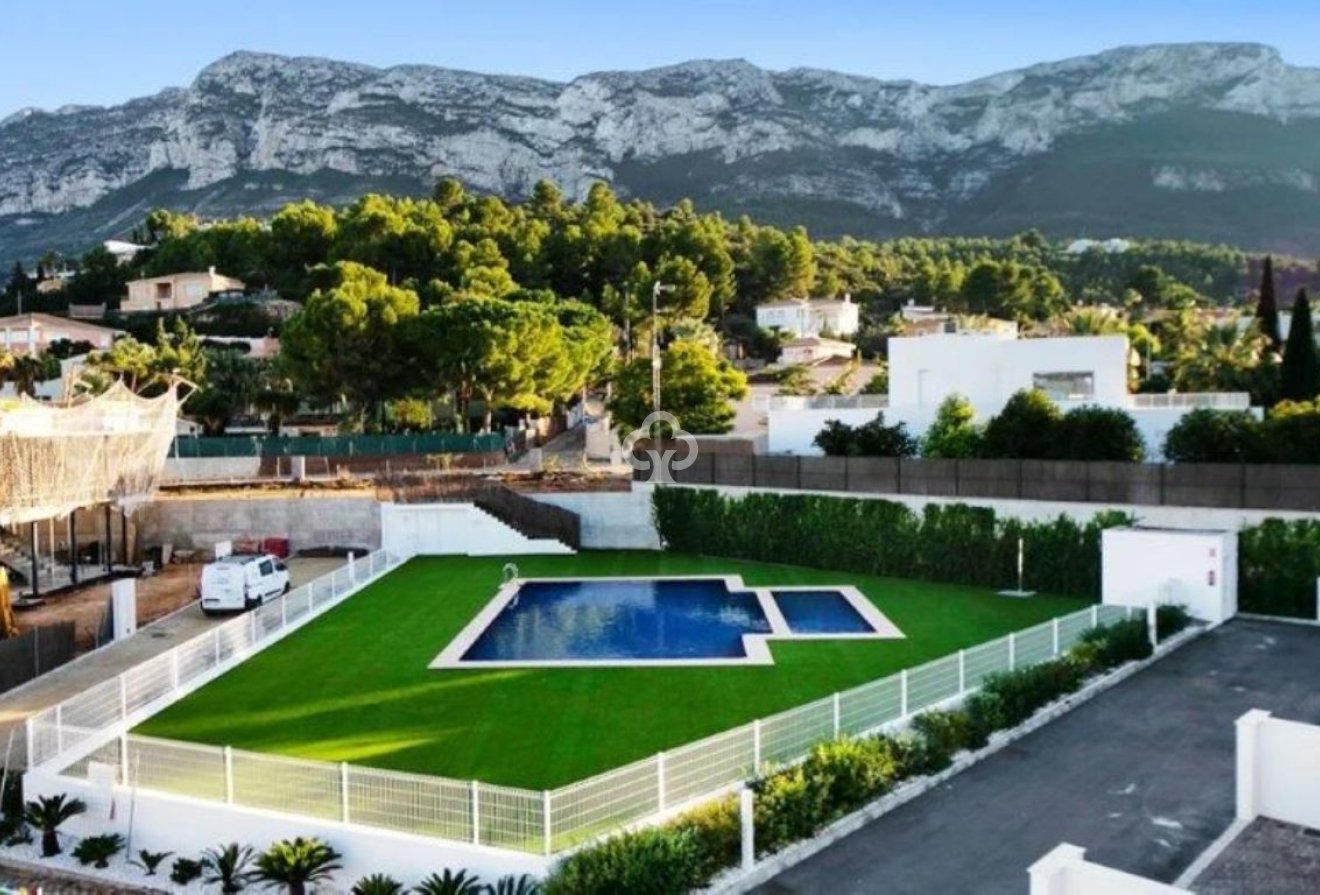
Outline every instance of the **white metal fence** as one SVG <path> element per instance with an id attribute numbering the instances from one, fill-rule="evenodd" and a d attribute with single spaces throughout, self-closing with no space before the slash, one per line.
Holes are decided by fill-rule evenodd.
<path id="1" fill-rule="evenodd" d="M 360 586 L 397 566 L 402 561 L 382 551 L 375 551 L 251 611 L 219 625 L 100 684 L 30 717 L 27 721 L 27 764 L 32 769 L 50 764 L 67 765 L 71 760 L 94 750 L 152 714 L 192 692 L 253 653 L 257 652 L 354 593 Z"/>
<path id="2" fill-rule="evenodd" d="M 539 791 L 241 751 L 127 734 L 126 719 L 168 690 L 176 668 L 211 677 L 224 656 L 237 655 L 252 644 L 243 632 L 266 631 L 259 612 L 205 636 L 210 650 L 187 643 L 158 668 L 150 662 L 124 677 L 133 679 L 80 698 L 77 708 L 63 707 L 64 718 L 44 718 L 38 738 L 51 756 L 69 759 L 71 746 L 50 753 L 50 737 L 88 737 L 87 730 L 119 725 L 118 734 L 63 767 L 63 774 L 86 779 L 90 760 L 117 768 L 117 779 L 146 789 L 249 807 L 540 854 L 552 854 L 621 828 L 717 795 L 771 768 L 803 759 L 817 743 L 900 725 L 917 713 L 968 695 L 989 675 L 1046 661 L 1069 649 L 1087 629 L 1133 616 L 1130 607 L 1095 606 L 676 748 L 555 790 Z M 309 587 L 287 607 L 265 614 L 297 619 L 330 604 L 335 588 L 324 590 L 327 602 L 317 604 L 318 587 Z M 370 566 L 373 575 L 391 566 L 393 559 L 381 557 Z"/>

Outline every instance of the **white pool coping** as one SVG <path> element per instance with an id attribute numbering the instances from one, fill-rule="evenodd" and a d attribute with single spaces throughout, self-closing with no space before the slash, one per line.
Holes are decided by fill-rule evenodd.
<path id="1" fill-rule="evenodd" d="M 496 593 L 429 665 L 430 669 L 458 669 L 471 670 L 537 668 L 685 667 L 774 665 L 769 641 L 804 640 L 869 640 L 902 639 L 906 636 L 856 586 L 820 584 L 747 587 L 739 575 L 675 575 L 671 576 L 624 576 L 516 578 L 505 583 Z M 581 582 L 588 581 L 721 581 L 730 592 L 754 594 L 771 628 L 770 633 L 750 633 L 742 635 L 745 656 L 740 657 L 641 659 L 614 658 L 598 659 L 462 660 L 465 654 L 515 597 L 523 584 Z M 840 593 L 872 628 L 871 632 L 839 633 L 793 633 L 774 599 L 773 592 L 828 591 Z"/>

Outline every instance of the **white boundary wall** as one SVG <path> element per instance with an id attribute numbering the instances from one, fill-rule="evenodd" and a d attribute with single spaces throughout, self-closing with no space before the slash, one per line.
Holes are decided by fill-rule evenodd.
<path id="1" fill-rule="evenodd" d="M 1085 850 L 1077 846 L 1065 843 L 1057 846 L 1029 868 L 1030 895 L 1185 895 L 1188 890 L 1164 884 L 1088 861 L 1084 858 Z"/>
<path id="2" fill-rule="evenodd" d="M 1320 726 L 1275 718 L 1264 710 L 1251 710 L 1236 721 L 1237 751 L 1237 817 L 1248 821 L 1259 816 L 1320 830 Z"/>
<path id="3" fill-rule="evenodd" d="M 529 538 L 470 503 L 395 504 L 384 503 L 380 504 L 382 547 L 393 555 L 405 558 L 421 555 L 571 554 L 574 550 L 557 540 Z"/>
<path id="4" fill-rule="evenodd" d="M 1237 614 L 1238 566 L 1238 533 L 1136 528 L 1114 528 L 1102 532 L 1103 573 L 1102 578 L 1103 603 L 1142 607 L 1154 604 L 1179 604 L 1185 606 L 1193 617 L 1218 624 Z"/>

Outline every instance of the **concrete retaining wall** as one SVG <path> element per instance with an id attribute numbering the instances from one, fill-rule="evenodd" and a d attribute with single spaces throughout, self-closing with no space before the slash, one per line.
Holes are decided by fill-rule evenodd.
<path id="1" fill-rule="evenodd" d="M 165 496 L 140 509 L 134 516 L 143 544 L 172 543 L 177 548 L 209 549 L 218 541 L 273 537 L 288 537 L 293 550 L 332 546 L 377 549 L 381 542 L 379 502 L 371 494 L 321 495 L 311 491 L 298 496 L 280 495 L 264 497 L 257 491 L 239 498 Z"/>
<path id="2" fill-rule="evenodd" d="M 581 521 L 581 547 L 588 549 L 659 549 L 660 543 L 651 515 L 651 497 L 649 489 L 635 487 L 631 492 L 536 493 L 526 495 L 539 501 L 568 509 L 578 514 Z"/>

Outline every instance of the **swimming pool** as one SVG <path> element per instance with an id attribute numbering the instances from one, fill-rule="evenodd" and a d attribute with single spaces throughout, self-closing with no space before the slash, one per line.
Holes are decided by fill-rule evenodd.
<path id="1" fill-rule="evenodd" d="M 854 587 L 748 588 L 738 576 L 682 578 L 521 579 L 508 582 L 431 664 L 431 668 L 544 666 L 773 664 L 768 639 L 850 637 L 892 638 L 904 635 Z"/>

